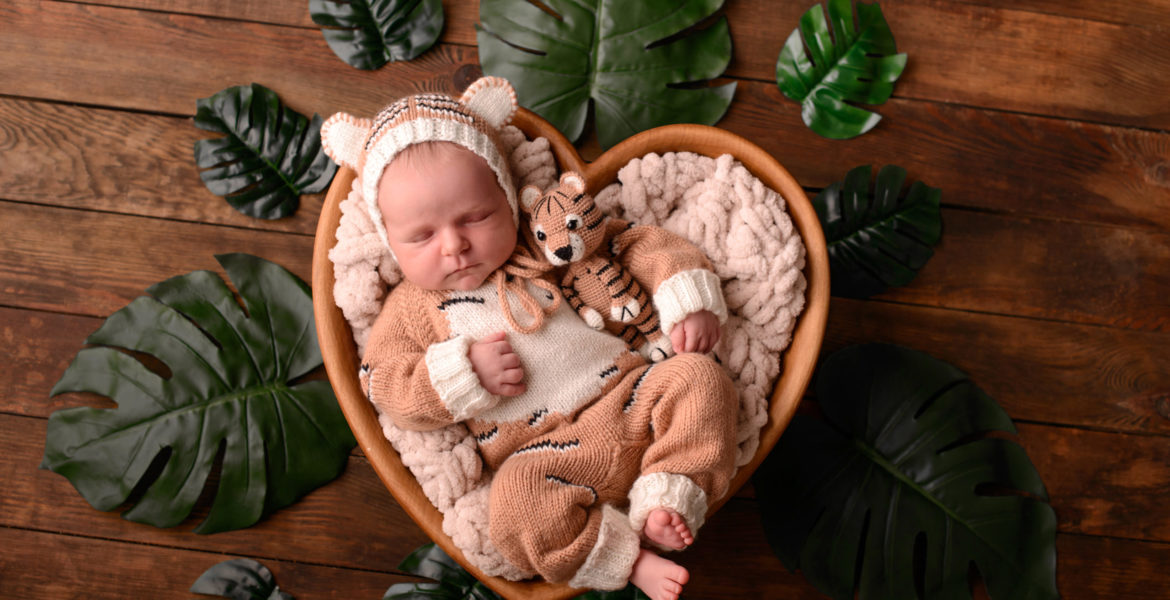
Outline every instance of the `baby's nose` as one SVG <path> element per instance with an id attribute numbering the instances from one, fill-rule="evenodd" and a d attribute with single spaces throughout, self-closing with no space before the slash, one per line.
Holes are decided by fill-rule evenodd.
<path id="1" fill-rule="evenodd" d="M 444 233 L 442 241 L 442 247 L 445 254 L 453 256 L 461 253 L 466 250 L 469 244 L 466 238 L 454 231 L 449 231 Z"/>

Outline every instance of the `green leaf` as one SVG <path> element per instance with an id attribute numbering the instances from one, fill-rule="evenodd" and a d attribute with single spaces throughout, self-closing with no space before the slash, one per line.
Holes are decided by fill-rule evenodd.
<path id="1" fill-rule="evenodd" d="M 414 59 L 432 46 L 440 36 L 444 23 L 444 17 L 441 0 L 309 0 L 309 9 L 313 22 L 322 27 L 323 34 L 330 47 L 343 61 L 356 68 L 369 70 L 376 69 L 391 61 L 402 61 Z"/>
<path id="2" fill-rule="evenodd" d="M 337 168 L 322 150 L 320 136 L 321 118 L 315 114 L 311 120 L 283 106 L 275 92 L 253 82 L 252 86 L 235 86 L 198 101 L 194 124 L 204 130 L 226 134 L 226 137 L 198 140 L 194 147 L 195 159 L 205 186 L 214 194 L 225 197 L 228 203 L 241 213 L 257 218 L 276 219 L 293 214 L 299 206 L 299 195 L 320 192 L 327 188 Z"/>
<path id="3" fill-rule="evenodd" d="M 294 600 L 293 596 L 280 590 L 271 572 L 263 565 L 255 560 L 243 558 L 225 561 L 213 566 L 201 575 L 191 587 L 189 591 L 193 593 L 223 597 L 233 600 Z"/>
<path id="4" fill-rule="evenodd" d="M 905 68 L 907 56 L 897 52 L 894 38 L 878 4 L 856 3 L 858 22 L 855 26 L 850 0 L 827 0 L 829 19 L 832 23 L 832 36 L 821 5 L 814 5 L 801 18 L 799 27 L 790 34 L 778 58 L 776 73 L 778 86 L 785 96 L 802 104 L 802 117 L 806 125 L 822 136 L 834 139 L 848 139 L 869 131 L 879 122 L 880 116 L 849 103 L 882 104 L 890 97 L 894 84 Z"/>
<path id="5" fill-rule="evenodd" d="M 731 41 L 725 17 L 704 28 L 691 29 L 721 8 L 722 0 L 544 0 L 543 4 L 555 15 L 526 0 L 481 0 L 477 38 L 481 63 L 486 73 L 507 78 L 516 89 L 520 103 L 548 120 L 573 141 L 582 135 L 591 99 L 594 107 L 598 139 L 604 149 L 640 131 L 661 125 L 687 122 L 713 124 L 723 116 L 735 92 L 735 83 L 711 87 L 706 82 L 721 75 L 730 61 Z"/>
<path id="6" fill-rule="evenodd" d="M 846 348 L 822 363 L 814 386 L 825 420 L 799 415 L 791 423 L 774 452 L 754 478 L 767 537 L 777 555 L 791 569 L 798 569 L 821 591 L 835 598 L 890 599 L 969 598 L 968 566 L 976 567 L 993 599 L 1055 598 L 1055 517 L 1041 479 L 1022 447 L 1002 435 L 1016 433 L 1008 415 L 959 370 L 926 354 L 901 347 L 877 344 Z"/>
<path id="7" fill-rule="evenodd" d="M 831 290 L 836 295 L 857 298 L 865 298 L 885 290 L 910 283 L 933 254 L 932 247 L 941 237 L 940 190 L 915 181 L 904 196 L 900 196 L 907 174 L 904 168 L 890 165 L 881 168 L 871 192 L 871 167 L 867 165 L 851 169 L 842 182 L 833 183 L 812 201 L 827 240 L 830 260 Z"/>
<path id="8" fill-rule="evenodd" d="M 439 547 L 432 543 L 418 548 L 408 556 L 398 565 L 398 569 L 407 573 L 434 580 L 436 583 L 395 584 L 385 591 L 384 600 L 501 600 L 499 596 L 473 577 Z"/>
<path id="9" fill-rule="evenodd" d="M 309 287 L 299 278 L 271 262 L 245 254 L 217 255 L 243 300 L 243 309 L 223 280 L 209 271 L 199 271 L 165 280 L 111 316 L 85 342 L 93 346 L 80 351 L 51 392 L 55 395 L 66 392 L 93 392 L 117 401 L 117 409 L 72 408 L 55 412 L 49 419 L 43 466 L 66 477 L 89 503 L 99 510 L 112 510 L 130 499 L 134 506 L 122 514 L 130 520 L 162 527 L 176 526 L 190 514 L 220 453 L 223 461 L 210 513 L 195 531 L 210 533 L 247 527 L 342 473 L 354 441 L 327 380 L 292 382 L 323 364 L 317 343 Z M 147 355 L 162 363 L 169 374 L 161 375 L 119 348 Z"/>

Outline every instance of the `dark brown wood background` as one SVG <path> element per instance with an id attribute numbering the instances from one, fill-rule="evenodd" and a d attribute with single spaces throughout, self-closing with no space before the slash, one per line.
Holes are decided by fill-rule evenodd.
<path id="1" fill-rule="evenodd" d="M 943 192 L 944 235 L 934 257 L 910 286 L 864 301 L 833 299 L 824 351 L 866 341 L 896 342 L 928 352 L 965 370 L 1016 419 L 1022 442 L 1047 484 L 1059 520 L 1057 584 L 1067 598 L 1168 598 L 1170 587 L 1170 189 L 1170 0 L 887 0 L 882 6 L 909 64 L 876 130 L 851 141 L 827 141 L 803 127 L 797 106 L 783 98 L 774 84 L 774 64 L 784 40 L 812 1 L 730 0 L 726 9 L 735 48 L 728 76 L 740 82 L 733 106 L 720 124 L 766 148 L 813 193 L 859 164 L 897 164 Z M 91 330 L 154 282 L 197 269 L 218 270 L 213 253 L 241 251 L 278 261 L 308 281 L 311 249 L 322 196 L 305 197 L 296 216 L 273 223 L 244 218 L 203 188 L 193 163 L 192 144 L 204 134 L 192 125 L 196 100 L 233 85 L 262 82 L 299 112 L 371 114 L 393 97 L 426 89 L 456 93 L 477 76 L 476 0 L 445 0 L 447 23 L 442 42 L 419 59 L 363 73 L 337 60 L 308 16 L 306 0 L 5 0 L 0 7 L 0 334 L 6 356 L 0 367 L 0 598 L 180 598 L 203 570 L 228 557 L 253 556 L 273 569 L 281 586 L 299 598 L 378 598 L 391 583 L 412 580 L 394 571 L 397 561 L 427 540 L 386 493 L 362 455 L 355 453 L 344 476 L 252 529 L 210 536 L 133 524 L 90 508 L 62 477 L 39 469 L 47 415 L 59 408 L 110 401 L 75 395 L 49 398 L 49 391 Z M 763 538 L 750 488 L 731 501 L 681 560 L 694 572 L 687 598 L 817 598 L 820 594 L 774 559 Z"/>

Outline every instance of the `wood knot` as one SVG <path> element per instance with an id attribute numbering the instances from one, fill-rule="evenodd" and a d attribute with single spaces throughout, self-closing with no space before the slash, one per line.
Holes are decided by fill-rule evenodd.
<path id="1" fill-rule="evenodd" d="M 482 70 L 478 64 L 464 64 L 457 69 L 453 76 L 453 89 L 459 90 L 463 90 L 470 86 L 475 81 L 479 79 L 483 76 Z"/>
<path id="2" fill-rule="evenodd" d="M 1155 411 L 1164 418 L 1170 419 L 1170 393 L 1163 393 L 1153 397 Z"/>

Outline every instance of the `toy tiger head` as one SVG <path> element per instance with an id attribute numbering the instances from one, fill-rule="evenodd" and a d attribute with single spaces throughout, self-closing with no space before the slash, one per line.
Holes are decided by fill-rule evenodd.
<path id="1" fill-rule="evenodd" d="M 595 204 L 593 198 L 585 192 L 585 182 L 577 172 L 567 172 L 562 174 L 558 185 L 543 193 L 537 186 L 527 185 L 520 191 L 521 206 L 528 217 L 532 234 L 530 240 L 553 265 L 559 266 L 578 261 L 593 254 L 601 245 L 604 237 L 606 216 Z"/>

